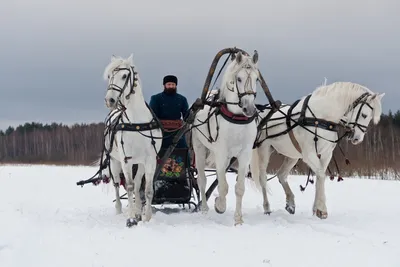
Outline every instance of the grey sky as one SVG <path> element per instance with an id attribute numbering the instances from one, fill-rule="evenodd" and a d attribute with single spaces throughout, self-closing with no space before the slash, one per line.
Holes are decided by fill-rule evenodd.
<path id="1" fill-rule="evenodd" d="M 289 104 L 313 90 L 327 78 L 328 82 L 341 81 L 351 81 L 361 83 L 375 91 L 387 93 L 383 99 L 384 111 L 400 109 L 400 94 L 397 82 L 400 71 L 400 18 L 398 14 L 400 3 L 396 0 L 343 0 L 327 1 L 313 0 L 291 1 L 251 0 L 243 1 L 229 0 L 225 1 L 207 0 L 198 1 L 176 0 L 141 1 L 122 0 L 104 1 L 84 0 L 35 0 L 3 1 L 0 5 L 0 31 L 1 35 L 0 72 L 2 103 L 0 107 L 0 129 L 30 121 L 66 123 L 102 121 L 107 112 L 103 102 L 106 85 L 102 79 L 103 70 L 110 60 L 112 54 L 128 57 L 132 52 L 142 79 L 146 100 L 162 89 L 162 77 L 167 74 L 176 74 L 179 79 L 178 90 L 188 98 L 190 105 L 200 94 L 211 62 L 217 52 L 223 48 L 236 46 L 252 53 L 255 48 L 259 53 L 259 67 L 275 98 Z M 257 102 L 266 102 L 265 97 L 261 98 Z"/>

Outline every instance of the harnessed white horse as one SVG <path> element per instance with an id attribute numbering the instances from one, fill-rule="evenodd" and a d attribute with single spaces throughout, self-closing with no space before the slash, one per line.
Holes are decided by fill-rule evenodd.
<path id="1" fill-rule="evenodd" d="M 295 205 L 294 196 L 287 181 L 288 174 L 300 158 L 310 167 L 317 177 L 313 213 L 322 219 L 327 218 L 328 214 L 326 204 L 325 185 L 326 171 L 338 138 L 337 128 L 342 125 L 352 132 L 347 138 L 355 145 L 361 144 L 371 119 L 375 125 L 379 122 L 382 111 L 381 100 L 385 93 L 378 94 L 359 84 L 347 82 L 337 82 L 329 85 L 318 87 L 312 94 L 303 97 L 290 106 L 282 106 L 279 111 L 274 114 L 259 134 L 256 143 L 258 147 L 254 149 L 250 167 L 252 177 L 258 188 L 262 190 L 264 211 L 267 215 L 271 212 L 266 189 L 266 171 L 271 153 L 275 150 L 284 156 L 284 161 L 277 173 L 278 178 L 286 194 L 286 209 L 290 214 L 295 214 Z M 262 112 L 261 117 L 265 116 L 267 112 Z"/>
<path id="2" fill-rule="evenodd" d="M 106 137 L 105 149 L 109 152 L 110 176 L 113 178 L 116 196 L 116 202 L 115 207 L 118 214 L 122 212 L 119 192 L 119 188 L 121 181 L 119 175 L 122 171 L 125 177 L 129 206 L 127 225 L 129 227 L 137 224 L 142 218 L 142 203 L 139 191 L 141 186 L 143 174 L 146 177 L 145 192 L 146 206 L 144 214 L 144 221 L 150 221 L 152 214 L 152 210 L 151 206 L 153 197 L 153 179 L 157 162 L 157 156 L 161 146 L 162 138 L 162 130 L 161 125 L 145 101 L 142 92 L 142 88 L 139 76 L 133 61 L 133 55 L 131 54 L 128 59 L 112 56 L 111 61 L 104 71 L 104 79 L 108 81 L 108 86 L 105 98 L 106 106 L 111 110 L 106 127 Z M 132 199 L 135 194 L 135 201 Z"/>
<path id="3" fill-rule="evenodd" d="M 256 52 L 252 57 L 239 52 L 231 56 L 231 61 L 226 70 L 223 76 L 217 102 L 222 105 L 215 107 L 206 104 L 203 109 L 196 114 L 192 131 L 192 141 L 195 157 L 196 167 L 198 171 L 198 180 L 201 196 L 201 205 L 200 209 L 205 213 L 209 210 L 206 199 L 206 183 L 205 168 L 207 155 L 207 151 L 210 150 L 215 161 L 218 183 L 219 196 L 215 200 L 215 210 L 219 213 L 224 213 L 226 210 L 226 196 L 228 192 L 228 186 L 225 172 L 231 158 L 236 157 L 239 163 L 237 180 L 235 188 L 236 198 L 236 208 L 234 217 L 235 225 L 243 223 L 242 214 L 242 200 L 245 189 L 245 174 L 248 169 L 251 157 L 252 148 L 257 132 L 256 123 L 254 119 L 257 116 L 255 102 L 257 80 L 259 76 L 259 72 L 257 67 L 258 55 Z"/>

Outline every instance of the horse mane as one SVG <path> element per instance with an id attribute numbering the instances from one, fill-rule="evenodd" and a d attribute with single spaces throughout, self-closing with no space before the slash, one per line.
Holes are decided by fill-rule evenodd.
<path id="1" fill-rule="evenodd" d="M 313 93 L 313 96 L 337 98 L 341 100 L 347 108 L 347 110 L 351 109 L 354 102 L 358 97 L 364 93 L 368 93 L 372 95 L 377 95 L 373 91 L 366 87 L 362 85 L 356 83 L 348 82 L 335 82 L 328 85 L 323 85 L 316 88 Z M 371 100 L 371 96 L 367 97 L 367 102 L 369 102 L 373 108 L 373 115 L 372 113 L 374 123 L 377 124 L 379 121 L 381 116 L 382 110 L 381 102 L 376 98 Z"/>
<path id="2" fill-rule="evenodd" d="M 118 67 L 122 65 L 129 68 L 131 65 L 128 59 L 124 59 L 121 57 L 115 57 L 115 59 L 110 62 L 106 67 L 103 74 L 103 78 L 104 80 L 108 80 L 108 76 L 111 75 L 114 70 Z"/>
<path id="3" fill-rule="evenodd" d="M 129 67 L 133 67 L 136 73 L 135 77 L 137 78 L 138 86 L 139 87 L 141 88 L 142 82 L 136 65 L 131 65 L 131 61 L 130 63 L 129 59 L 125 59 L 121 57 L 115 57 L 115 59 L 110 62 L 106 67 L 103 74 L 103 78 L 104 80 L 108 80 L 108 77 L 111 76 L 114 70 L 119 67 L 122 66 L 129 68 Z"/>
<path id="4" fill-rule="evenodd" d="M 239 70 L 244 66 L 252 69 L 253 70 L 257 70 L 256 64 L 253 63 L 252 58 L 252 57 L 248 55 L 242 54 L 242 61 L 241 63 L 237 63 L 235 59 L 228 65 L 226 70 L 223 76 L 221 84 L 221 88 L 217 89 L 219 90 L 219 97 L 217 97 L 221 100 L 225 100 L 225 90 L 222 88 L 226 88 L 226 85 L 231 76 L 235 71 L 233 70 Z"/>
<path id="5" fill-rule="evenodd" d="M 366 87 L 356 83 L 348 82 L 336 82 L 326 85 L 322 85 L 316 88 L 316 89 L 313 93 L 313 95 L 320 96 L 329 96 L 332 94 L 338 95 L 340 97 L 344 97 L 346 98 L 355 94 L 359 95 L 363 93 L 367 92 L 371 94 L 374 94 L 371 90 Z"/>

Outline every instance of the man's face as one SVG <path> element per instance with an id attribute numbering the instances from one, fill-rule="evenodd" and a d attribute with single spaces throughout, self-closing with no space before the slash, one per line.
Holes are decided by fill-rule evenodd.
<path id="1" fill-rule="evenodd" d="M 164 88 L 165 88 L 164 90 L 169 93 L 175 93 L 177 89 L 176 88 L 176 84 L 173 82 L 167 82 L 166 84 L 165 82 Z"/>
<path id="2" fill-rule="evenodd" d="M 176 89 L 176 84 L 173 82 L 168 82 L 164 85 L 165 89 L 173 90 Z"/>

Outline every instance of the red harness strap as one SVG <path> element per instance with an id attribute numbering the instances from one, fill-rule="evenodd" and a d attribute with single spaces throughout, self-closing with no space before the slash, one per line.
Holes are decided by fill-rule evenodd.
<path id="1" fill-rule="evenodd" d="M 182 120 L 160 120 L 163 125 L 164 130 L 165 129 L 172 130 L 176 130 L 180 128 L 183 124 Z"/>
<path id="2" fill-rule="evenodd" d="M 225 115 L 231 119 L 233 120 L 246 121 L 250 119 L 250 118 L 244 115 L 236 115 L 228 110 L 226 105 L 222 105 L 220 108 L 220 111 Z"/>

